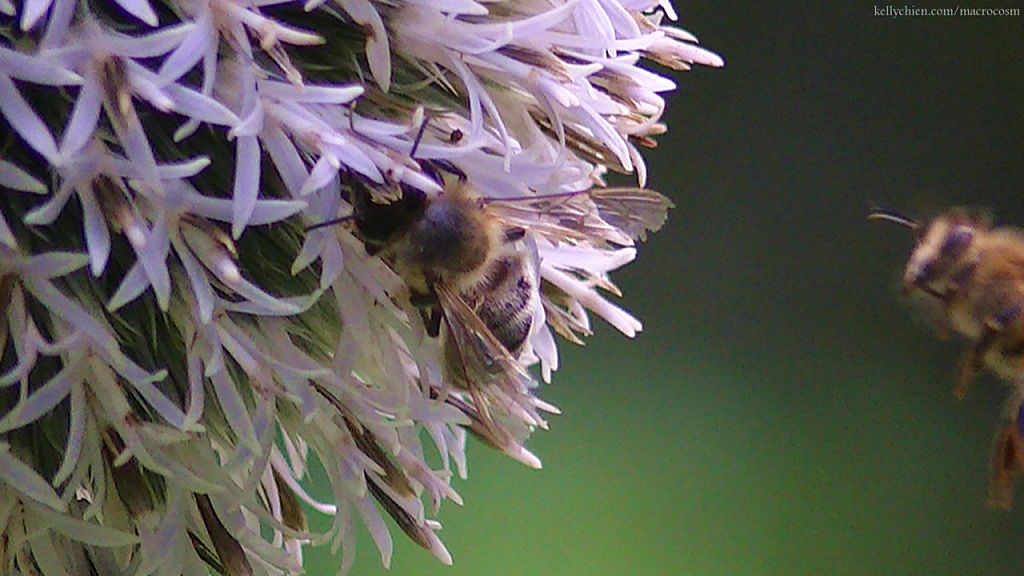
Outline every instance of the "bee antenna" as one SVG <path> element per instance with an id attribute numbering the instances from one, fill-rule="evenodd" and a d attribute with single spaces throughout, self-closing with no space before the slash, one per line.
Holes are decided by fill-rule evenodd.
<path id="1" fill-rule="evenodd" d="M 872 208 L 867 216 L 868 220 L 878 220 L 890 222 L 916 231 L 920 226 L 919 222 L 901 213 L 891 210 L 880 208 Z"/>
<path id="2" fill-rule="evenodd" d="M 480 199 L 485 203 L 506 203 L 530 201 L 539 201 L 556 200 L 570 198 L 590 193 L 591 189 L 578 190 L 548 194 L 544 194 L 504 197 L 487 197 Z"/>
<path id="3" fill-rule="evenodd" d="M 410 158 L 414 159 L 428 123 L 428 119 L 425 114 L 422 122 L 413 141 L 413 144 L 409 154 Z"/>
<path id="4" fill-rule="evenodd" d="M 305 228 L 305 231 L 308 232 L 318 229 L 334 225 L 345 222 L 352 219 L 355 216 L 351 214 L 345 216 L 339 217 L 314 224 L 309 226 Z"/>
<path id="5" fill-rule="evenodd" d="M 443 184 L 443 180 L 436 170 L 439 168 L 449 172 L 454 175 L 461 181 L 467 180 L 467 176 L 465 172 L 447 160 L 436 159 L 430 160 L 423 159 L 418 161 L 422 168 L 436 181 Z M 428 118 L 424 114 L 424 118 L 414 139 L 412 147 L 409 155 L 411 159 L 417 160 L 415 156 L 424 135 L 428 122 Z"/>

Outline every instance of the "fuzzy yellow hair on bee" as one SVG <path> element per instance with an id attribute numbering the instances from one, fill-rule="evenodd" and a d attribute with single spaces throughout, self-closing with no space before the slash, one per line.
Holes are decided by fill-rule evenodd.
<path id="1" fill-rule="evenodd" d="M 993 227 L 988 212 L 954 208 L 922 223 L 896 212 L 878 209 L 869 213 L 869 219 L 895 223 L 913 231 L 917 240 L 901 276 L 904 294 L 920 293 L 940 303 L 944 326 L 965 338 L 970 343 L 960 364 L 955 390 L 957 399 L 965 398 L 979 370 L 987 370 L 1017 386 L 1024 382 L 1024 231 L 1011 227 Z M 1012 503 L 1012 481 L 1024 471 L 1024 440 L 1022 436 L 1021 399 L 1015 396 L 1008 406 L 1009 417 L 1006 425 L 996 437 L 992 460 L 993 472 L 990 487 L 990 504 L 1008 508 Z"/>

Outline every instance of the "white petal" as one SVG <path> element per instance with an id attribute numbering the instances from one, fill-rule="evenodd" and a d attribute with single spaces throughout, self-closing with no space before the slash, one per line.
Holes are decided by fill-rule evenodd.
<path id="1" fill-rule="evenodd" d="M 337 242 L 329 242 L 322 255 L 322 272 L 320 280 L 320 285 L 323 290 L 329 287 L 343 270 L 345 263 L 343 253 L 340 246 Z"/>
<path id="2" fill-rule="evenodd" d="M 85 521 L 65 514 L 57 514 L 45 508 L 31 505 L 26 508 L 26 512 L 31 516 L 38 516 L 39 524 L 47 526 L 75 541 L 92 546 L 111 547 L 130 545 L 138 542 L 138 536 L 94 523 Z"/>
<path id="3" fill-rule="evenodd" d="M 70 119 L 67 124 L 61 139 L 61 156 L 68 158 L 80 151 L 90 140 L 95 132 L 102 103 L 102 94 L 98 83 L 94 76 L 89 76 L 85 80 L 76 100 Z"/>
<path id="4" fill-rule="evenodd" d="M 232 286 L 237 293 L 244 298 L 252 305 L 258 307 L 259 312 L 251 309 L 253 313 L 258 313 L 262 315 L 292 315 L 301 312 L 305 303 L 305 299 L 296 300 L 275 298 L 241 277 L 237 284 Z"/>
<path id="5" fill-rule="evenodd" d="M 197 352 L 195 343 L 189 347 L 187 355 L 187 368 L 189 383 L 189 405 L 186 411 L 184 429 L 195 429 L 202 418 L 205 405 L 204 381 L 201 361 Z"/>
<path id="6" fill-rule="evenodd" d="M 67 203 L 71 196 L 71 187 L 68 182 L 64 182 L 56 192 L 52 195 L 48 201 L 29 211 L 23 218 L 23 222 L 30 225 L 47 225 L 55 221 Z"/>
<path id="7" fill-rule="evenodd" d="M 57 149 L 55 140 L 47 127 L 23 98 L 11 79 L 4 75 L 0 75 L 0 112 L 6 117 L 9 124 L 20 137 L 30 146 L 52 164 L 57 163 Z"/>
<path id="8" fill-rule="evenodd" d="M 90 186 L 84 186 L 78 189 L 78 195 L 83 211 L 83 227 L 85 232 L 86 242 L 89 254 L 91 271 L 94 277 L 98 277 L 105 268 L 111 249 L 110 238 L 107 222 L 102 213 L 99 205 Z"/>
<path id="9" fill-rule="evenodd" d="M 485 16 L 489 13 L 485 5 L 474 0 L 409 0 L 409 4 L 423 5 L 442 13 L 454 15 L 459 15 Z"/>
<path id="10" fill-rule="evenodd" d="M 173 103 L 173 109 L 180 114 L 208 123 L 227 126 L 233 126 L 241 120 L 226 107 L 215 99 L 196 91 L 177 84 L 172 84 L 163 88 Z"/>
<path id="11" fill-rule="evenodd" d="M 299 196 L 307 196 L 321 189 L 334 179 L 338 173 L 338 167 L 333 163 L 328 155 L 322 155 L 315 164 L 306 181 L 299 190 Z"/>
<path id="12" fill-rule="evenodd" d="M 273 126 L 264 131 L 260 136 L 261 143 L 268 153 L 284 183 L 287 188 L 293 195 L 297 195 L 308 176 L 308 171 L 292 140 L 278 126 Z"/>
<path id="13" fill-rule="evenodd" d="M 0 73 L 21 80 L 37 84 L 56 86 L 72 85 L 81 83 L 83 79 L 80 75 L 66 68 L 59 63 L 39 54 L 26 54 L 0 46 Z"/>
<path id="14" fill-rule="evenodd" d="M 149 373 L 119 351 L 100 351 L 100 356 L 152 407 L 170 424 L 179 429 L 183 428 L 184 414 L 179 407 L 153 384 L 162 381 L 168 376 L 166 370 L 161 370 L 155 373 Z"/>
<path id="15" fill-rule="evenodd" d="M 208 10 L 204 10 L 199 19 L 186 25 L 190 27 L 189 32 L 181 42 L 162 63 L 157 73 L 161 81 L 167 83 L 175 82 L 190 71 L 205 55 L 216 48 L 217 35 L 211 23 Z"/>
<path id="16" fill-rule="evenodd" d="M 214 295 L 205 270 L 179 237 L 173 237 L 171 241 L 180 260 L 185 268 L 199 312 L 201 323 L 209 323 L 212 318 L 214 306 Z"/>
<path id="17" fill-rule="evenodd" d="M 23 272 L 37 278 L 53 278 L 69 274 L 85 266 L 89 262 L 84 254 L 65 252 L 49 252 L 30 257 L 28 263 L 23 270 Z"/>
<path id="18" fill-rule="evenodd" d="M 11 249 L 17 249 L 17 242 L 2 212 L 0 212 L 0 243 Z"/>
<path id="19" fill-rule="evenodd" d="M 234 382 L 229 380 L 226 372 L 220 372 L 210 378 L 221 410 L 228 424 L 234 432 L 239 441 L 257 452 L 260 450 L 255 431 L 244 401 L 238 391 Z"/>
<path id="20" fill-rule="evenodd" d="M 37 473 L 22 461 L 10 453 L 10 446 L 7 442 L 0 440 L 0 482 L 5 483 L 15 491 L 51 508 L 61 512 L 66 512 L 66 505 L 59 497 L 51 486 Z"/>
<path id="21" fill-rule="evenodd" d="M 160 179 L 170 181 L 187 179 L 198 174 L 212 163 L 207 156 L 201 156 L 185 161 L 157 165 L 157 174 Z M 144 173 L 138 169 L 136 164 L 122 157 L 110 155 L 103 160 L 111 166 L 113 172 L 126 178 L 139 180 L 144 179 Z"/>
<path id="22" fill-rule="evenodd" d="M 379 14 L 372 3 L 367 0 L 339 0 L 339 3 L 352 19 L 356 23 L 363 27 L 366 32 L 366 55 L 372 76 L 380 88 L 385 92 L 389 91 L 391 71 L 391 59 L 388 35 L 382 20 Z"/>
<path id="23" fill-rule="evenodd" d="M 150 284 L 147 276 L 140 263 L 136 260 L 125 275 L 117 289 L 106 305 L 108 311 L 113 312 L 140 296 Z"/>
<path id="24" fill-rule="evenodd" d="M 298 86 L 288 83 L 267 81 L 260 84 L 260 94 L 265 97 L 296 102 L 331 104 L 346 104 L 357 98 L 363 94 L 364 89 L 361 85 L 314 86 L 308 85 Z"/>
<path id="25" fill-rule="evenodd" d="M 25 0 L 23 7 L 22 18 L 20 24 L 22 31 L 26 31 L 31 30 L 45 13 L 50 6 L 52 0 Z"/>
<path id="26" fill-rule="evenodd" d="M 157 26 L 158 22 L 157 16 L 147 0 L 116 0 L 117 3 L 129 13 L 148 25 L 153 27 Z"/>
<path id="27" fill-rule="evenodd" d="M 551 373 L 558 369 L 559 360 L 557 346 L 552 333 L 547 324 L 543 323 L 537 323 L 535 320 L 535 325 L 539 325 L 540 327 L 531 338 L 531 343 L 537 356 L 541 361 L 542 378 L 546 383 L 551 383 Z M 543 314 L 543 308 L 539 309 Z"/>
<path id="28" fill-rule="evenodd" d="M 169 254 L 169 244 L 167 214 L 160 210 L 150 231 L 143 249 L 137 253 L 138 261 L 142 266 L 154 290 L 160 310 L 166 311 L 169 304 L 170 293 L 171 289 L 169 272 L 167 266 L 167 258 Z"/>
<path id="29" fill-rule="evenodd" d="M 324 240 L 324 233 L 317 234 L 315 230 L 311 233 L 306 235 L 302 245 L 291 266 L 291 272 L 294 276 L 305 269 L 311 264 L 315 262 L 323 248 Z"/>
<path id="30" fill-rule="evenodd" d="M 68 372 L 66 368 L 54 376 L 48 382 L 33 393 L 17 404 L 0 419 L 0 434 L 6 433 L 31 423 L 53 410 L 70 393 L 70 384 L 68 380 Z"/>
<path id="31" fill-rule="evenodd" d="M 22 169 L 18 166 L 3 159 L 0 159 L 0 185 L 10 189 L 37 194 L 46 194 L 48 190 L 47 186 Z"/>
<path id="32" fill-rule="evenodd" d="M 616 36 L 621 37 L 633 37 L 639 35 L 640 31 L 635 19 L 625 7 L 616 0 L 597 0 L 601 7 L 606 14 L 616 31 Z"/>
<path id="33" fill-rule="evenodd" d="M 150 103 L 153 107 L 162 112 L 168 112 L 174 109 L 174 104 L 164 87 L 160 85 L 158 77 L 147 69 L 132 60 L 124 60 L 128 71 L 128 79 L 132 91 L 141 98 Z"/>
<path id="34" fill-rule="evenodd" d="M 132 125 L 121 134 L 121 142 L 128 157 L 134 165 L 142 180 L 147 186 L 147 190 L 162 196 L 166 195 L 160 178 L 155 158 L 146 133 L 136 117 Z"/>
<path id="35" fill-rule="evenodd" d="M 263 130 L 265 125 L 264 120 L 264 108 L 261 101 L 257 100 L 249 114 L 241 118 L 239 122 L 230 129 L 228 133 L 228 138 L 231 139 L 243 136 L 258 136 Z"/>
<path id="36" fill-rule="evenodd" d="M 590 248 L 564 245 L 553 249 L 541 249 L 541 259 L 552 266 L 568 270 L 585 270 L 593 274 L 603 274 L 621 267 L 632 261 L 636 258 L 636 249 L 631 247 L 614 250 L 597 250 Z"/>
<path id="37" fill-rule="evenodd" d="M 70 399 L 68 437 L 61 466 L 53 476 L 53 485 L 57 486 L 64 482 L 71 474 L 78 460 L 86 430 L 86 401 L 84 389 L 77 379 L 72 384 Z"/>
<path id="38" fill-rule="evenodd" d="M 260 156 L 261 152 L 256 137 L 252 136 L 242 136 L 237 141 L 233 196 L 232 237 L 237 240 L 251 219 L 257 203 L 260 179 Z"/>
<path id="39" fill-rule="evenodd" d="M 303 201 L 279 200 L 259 200 L 256 205 L 249 221 L 249 225 L 261 225 L 280 221 L 288 218 L 306 208 L 307 203 Z M 194 192 L 189 192 L 187 199 L 191 206 L 191 212 L 197 215 L 202 215 L 214 220 L 225 222 L 231 222 L 233 209 L 231 199 L 226 199 L 205 197 Z"/>
<path id="40" fill-rule="evenodd" d="M 39 45 L 40 50 L 46 50 L 55 49 L 65 45 L 70 24 L 78 7 L 76 0 L 57 0 L 53 6 L 48 18 L 45 34 Z"/>
<path id="41" fill-rule="evenodd" d="M 626 311 L 612 304 L 598 294 L 595 290 L 564 272 L 556 269 L 551 265 L 542 261 L 541 266 L 542 277 L 550 282 L 587 308 L 599 315 L 628 337 L 633 338 L 642 328 L 642 324 Z"/>
<path id="42" fill-rule="evenodd" d="M 199 156 L 187 161 L 175 163 L 167 163 L 158 165 L 158 171 L 160 178 L 165 180 L 186 179 L 198 174 L 211 164 L 209 157 L 203 156 Z"/>
<path id="43" fill-rule="evenodd" d="M 154 78 L 155 74 L 138 64 L 133 60 L 161 57 L 176 48 L 191 32 L 193 25 L 187 22 L 159 28 L 145 35 L 127 35 L 104 30 L 96 32 L 102 36 L 99 40 L 104 46 L 108 52 L 129 59 L 127 63 L 132 72 L 143 71 Z"/>
<path id="44" fill-rule="evenodd" d="M 381 562 L 385 569 L 389 569 L 393 548 L 393 543 L 390 534 L 374 504 L 364 497 L 356 500 L 354 503 L 376 546 L 380 554 Z"/>

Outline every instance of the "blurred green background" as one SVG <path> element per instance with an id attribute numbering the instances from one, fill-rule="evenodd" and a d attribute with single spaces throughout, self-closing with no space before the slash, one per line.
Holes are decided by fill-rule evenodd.
<path id="1" fill-rule="evenodd" d="M 597 320 L 597 334 L 584 349 L 562 343 L 563 367 L 541 395 L 565 412 L 528 443 L 546 467 L 538 473 L 472 443 L 468 481 L 454 482 L 466 505 L 446 504 L 439 517 L 455 566 L 446 568 L 395 532 L 396 550 L 388 573 L 363 530 L 353 575 L 753 575 L 1008 575 L 1024 568 L 1024 482 L 1017 489 L 1018 508 L 1009 514 L 985 508 L 990 443 L 1008 387 L 985 375 L 965 402 L 956 402 L 952 393 L 961 344 L 940 340 L 899 301 L 896 284 L 912 242 L 905 230 L 864 221 L 872 201 L 919 215 L 960 203 L 992 208 L 1000 222 L 1024 225 L 1024 17 L 875 17 L 873 3 L 731 4 L 680 1 L 681 24 L 727 60 L 726 68 L 677 74 L 679 89 L 670 99 L 669 132 L 648 157 L 652 184 L 678 203 L 666 228 L 641 249 L 639 261 L 614 276 L 626 294 L 625 305 L 645 321 L 645 332 L 631 342 Z M 310 574 L 335 573 L 339 561 L 315 549 Z M 988 6 L 1021 7 L 1020 1 L 995 0 Z"/>

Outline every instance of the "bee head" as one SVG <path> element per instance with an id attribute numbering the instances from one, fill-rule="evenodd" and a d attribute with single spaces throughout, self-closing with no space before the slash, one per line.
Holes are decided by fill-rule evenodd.
<path id="1" fill-rule="evenodd" d="M 352 188 L 349 199 L 353 207 L 353 220 L 369 252 L 374 253 L 386 244 L 394 235 L 399 233 L 417 219 L 424 211 L 427 200 L 423 192 L 407 185 L 400 185 L 400 198 L 386 202 L 379 202 L 374 199 L 366 184 L 361 182 Z"/>
<path id="2" fill-rule="evenodd" d="M 869 215 L 869 219 L 890 221 L 915 231 L 916 242 L 905 269 L 903 279 L 903 290 L 905 294 L 917 288 L 941 298 L 958 284 L 958 274 L 967 270 L 964 260 L 978 233 L 988 229 L 990 225 L 988 216 L 981 213 L 973 213 L 961 208 L 956 208 L 938 216 L 923 226 L 917 221 L 898 213 L 885 210 L 873 210 Z"/>

